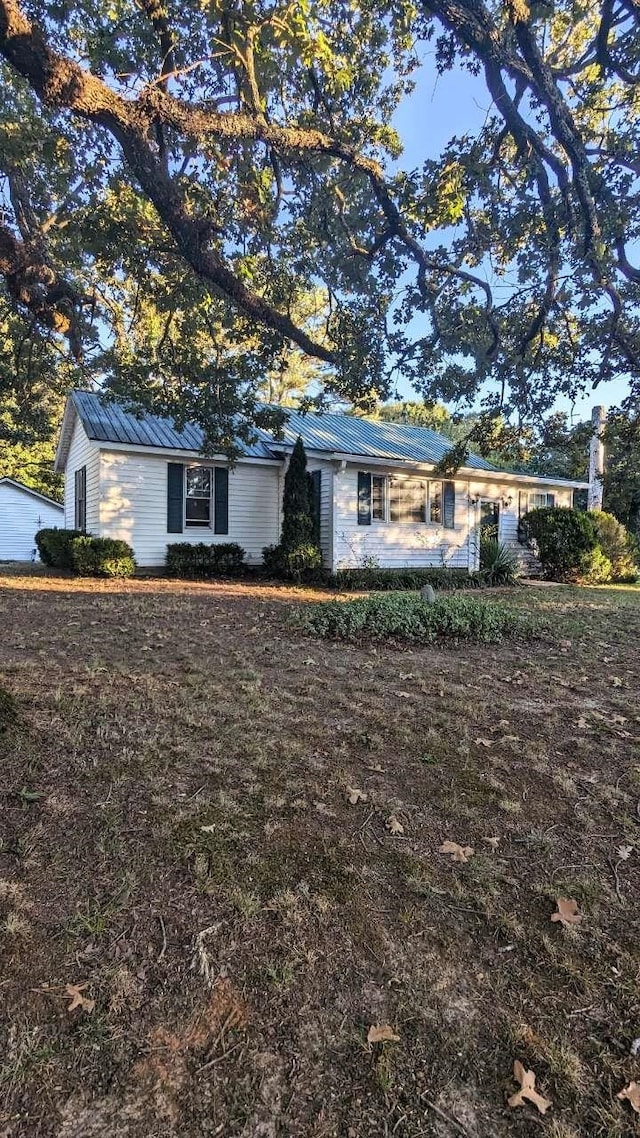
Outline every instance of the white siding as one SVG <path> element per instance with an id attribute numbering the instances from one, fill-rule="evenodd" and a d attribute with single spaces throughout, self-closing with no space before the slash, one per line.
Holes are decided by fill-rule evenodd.
<path id="1" fill-rule="evenodd" d="M 185 461 L 178 456 L 160 456 L 141 453 L 101 450 L 100 455 L 100 508 L 99 531 L 102 536 L 124 539 L 132 545 L 139 565 L 143 567 L 160 567 L 164 565 L 167 544 L 176 542 L 239 543 L 245 550 L 249 561 L 261 562 L 262 548 L 279 541 L 279 468 L 263 464 L 238 464 L 229 474 L 229 534 L 214 534 L 211 529 L 189 529 L 180 534 L 167 532 L 167 486 L 169 461 Z"/>
<path id="2" fill-rule="evenodd" d="M 573 503 L 573 492 L 571 488 L 544 484 L 537 485 L 531 484 L 524 485 L 508 480 L 507 474 L 504 481 L 486 480 L 474 480 L 470 482 L 470 496 L 480 499 L 476 506 L 471 508 L 470 524 L 471 530 L 470 542 L 471 554 L 471 568 L 476 569 L 479 564 L 479 540 L 480 500 L 494 501 L 500 508 L 499 525 L 499 542 L 515 547 L 518 552 L 522 549 L 518 542 L 518 527 L 520 512 L 525 513 L 527 508 L 525 496 L 531 493 L 553 493 L 555 497 L 555 505 L 571 507 Z M 520 510 L 520 494 L 522 494 L 522 509 Z"/>
<path id="3" fill-rule="evenodd" d="M 324 567 L 332 568 L 333 544 L 332 509 L 333 487 L 333 480 L 334 474 L 332 464 L 328 461 L 310 459 L 308 463 L 309 472 L 321 470 L 320 533 L 320 543 Z"/>
<path id="4" fill-rule="evenodd" d="M 23 489 L 6 482 L 0 482 L 0 561 L 30 561 L 38 558 L 34 539 L 36 532 L 43 528 L 64 527 L 64 512 L 62 508 L 48 503 Z"/>
<path id="5" fill-rule="evenodd" d="M 479 540 L 480 502 L 484 498 L 500 505 L 499 541 L 518 547 L 519 492 L 554 492 L 556 506 L 572 506 L 572 488 L 545 484 L 524 486 L 510 480 L 508 475 L 501 481 L 478 478 L 470 480 L 455 479 L 455 529 L 448 529 L 440 525 L 376 522 L 366 526 L 357 525 L 357 470 L 367 469 L 366 462 L 358 465 L 348 464 L 345 470 L 334 473 L 333 562 L 334 569 L 361 566 L 366 558 L 373 558 L 381 567 L 398 568 L 429 566 L 476 569 L 479 562 Z M 377 467 L 368 469 L 373 473 L 381 474 L 398 472 Z M 428 472 L 415 475 L 428 480 Z"/>
<path id="6" fill-rule="evenodd" d="M 79 419 L 76 419 L 73 431 L 65 468 L 64 525 L 67 529 L 75 529 L 75 472 L 85 465 L 87 470 L 86 483 L 86 531 L 99 536 L 100 489 L 99 480 L 99 447 L 89 440 Z"/>
<path id="7" fill-rule="evenodd" d="M 466 481 L 455 480 L 455 527 L 451 530 L 440 525 L 380 522 L 365 526 L 359 525 L 357 518 L 357 470 L 367 469 L 365 464 L 358 466 L 349 464 L 345 470 L 334 473 L 334 497 L 333 554 L 334 568 L 359 567 L 367 557 L 374 558 L 380 567 L 399 568 L 430 566 L 457 568 L 469 568 L 469 522 L 468 485 Z M 394 473 L 378 467 L 371 471 L 377 474 Z M 429 478 L 425 473 L 419 477 Z"/>

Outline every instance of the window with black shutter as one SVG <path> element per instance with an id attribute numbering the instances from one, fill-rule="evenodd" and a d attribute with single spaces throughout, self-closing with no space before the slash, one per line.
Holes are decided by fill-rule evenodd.
<path id="1" fill-rule="evenodd" d="M 167 532 L 180 534 L 184 530 L 212 530 L 216 534 L 227 534 L 229 530 L 228 487 L 229 472 L 227 468 L 198 465 L 186 465 L 182 463 L 168 463 L 167 500 Z"/>
<path id="2" fill-rule="evenodd" d="M 442 509 L 443 527 L 451 529 L 455 528 L 455 484 L 450 481 L 445 481 L 443 485 Z"/>
<path id="3" fill-rule="evenodd" d="M 358 513 L 357 520 L 359 525 L 371 525 L 371 502 L 372 478 L 370 473 L 359 471 L 357 483 L 358 507 Z"/>
<path id="4" fill-rule="evenodd" d="M 75 471 L 75 529 L 84 532 L 86 531 L 86 465 Z"/>

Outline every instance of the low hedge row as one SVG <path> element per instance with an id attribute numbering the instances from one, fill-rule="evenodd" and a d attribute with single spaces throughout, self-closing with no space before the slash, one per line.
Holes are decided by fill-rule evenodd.
<path id="1" fill-rule="evenodd" d="M 71 570 L 79 575 L 112 578 L 127 578 L 134 574 L 136 567 L 133 551 L 127 542 L 116 539 L 95 537 L 75 530 L 51 529 L 42 529 L 34 536 L 42 562 L 47 566 Z"/>
<path id="2" fill-rule="evenodd" d="M 546 633 L 546 625 L 540 618 L 518 610 L 498 600 L 484 601 L 472 596 L 451 595 L 438 597 L 431 605 L 415 593 L 388 593 L 384 595 L 353 598 L 346 601 L 333 600 L 300 606 L 292 618 L 295 625 L 305 632 L 327 639 L 345 640 L 400 641 L 422 644 L 448 640 L 456 642 L 468 640 L 484 643 L 499 643 L 505 639 L 533 639 Z"/>
<path id="3" fill-rule="evenodd" d="M 223 543 L 213 544 L 184 542 L 168 544 L 167 548 L 166 561 L 167 574 L 174 578 L 199 579 L 241 575 L 246 571 L 245 550 L 238 543 Z"/>
<path id="4" fill-rule="evenodd" d="M 35 539 L 41 561 L 47 566 L 56 568 L 73 569 L 72 542 L 77 538 L 86 536 L 82 531 L 51 528 L 46 528 L 36 532 Z"/>
<path id="5" fill-rule="evenodd" d="M 128 578 L 134 575 L 136 567 L 133 551 L 126 541 L 116 539 L 87 536 L 75 537 L 72 543 L 73 568 L 78 575 L 111 578 Z"/>
<path id="6" fill-rule="evenodd" d="M 428 584 L 437 590 L 451 590 L 472 589 L 482 587 L 486 582 L 483 574 L 478 572 L 469 573 L 466 569 L 426 568 L 390 569 L 376 568 L 340 569 L 329 577 L 330 586 L 345 591 L 384 591 L 417 590 Z"/>

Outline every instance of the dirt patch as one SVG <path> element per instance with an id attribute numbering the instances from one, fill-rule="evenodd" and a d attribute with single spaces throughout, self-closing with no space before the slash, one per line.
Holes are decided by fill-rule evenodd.
<path id="1" fill-rule="evenodd" d="M 558 638 L 551 644 L 397 650 L 320 642 L 297 634 L 287 621 L 292 605 L 318 599 L 318 592 L 257 585 L 136 581 L 114 584 L 32 575 L 0 578 L 0 683 L 14 698 L 19 718 L 1 735 L 0 908 L 0 1133 L 7 1138 L 138 1138 L 237 1135 L 243 1138 L 368 1138 L 372 1135 L 504 1138 L 541 1132 L 534 1108 L 508 1109 L 514 1058 L 535 1070 L 540 1091 L 554 1102 L 542 1132 L 618 1138 L 635 1133 L 632 1111 L 615 1093 L 640 1073 L 629 1046 L 640 1033 L 637 957 L 640 824 L 639 591 L 632 590 L 527 589 L 511 595 L 520 604 L 551 619 Z M 569 930 L 549 921 L 558 896 L 576 898 L 584 922 Z M 367 1045 L 370 1024 L 391 1024 L 400 1042 Z M 463 865 L 437 851 L 446 839 L 476 851 Z M 67 984 L 81 985 L 94 1010 L 68 1009 Z M 363 792 L 352 805 L 346 787 Z"/>

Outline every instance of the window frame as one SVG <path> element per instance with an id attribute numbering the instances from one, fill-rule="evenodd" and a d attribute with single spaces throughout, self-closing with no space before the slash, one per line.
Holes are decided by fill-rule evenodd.
<path id="1" fill-rule="evenodd" d="M 371 474 L 371 524 L 387 524 L 389 520 L 389 476 L 385 474 L 381 475 Z M 374 503 L 374 483 L 377 481 L 382 483 L 382 517 L 376 517 Z"/>
<path id="2" fill-rule="evenodd" d="M 87 498 L 87 482 L 86 475 L 87 469 L 85 464 L 75 471 L 74 480 L 74 528 L 82 533 L 86 533 Z M 81 492 L 79 494 L 79 485 Z"/>
<path id="3" fill-rule="evenodd" d="M 185 464 L 184 471 L 183 500 L 183 525 L 185 530 L 201 530 L 208 529 L 215 533 L 215 467 L 201 463 Z M 209 472 L 209 489 L 208 498 L 203 495 L 188 494 L 188 481 L 189 473 L 195 470 L 201 470 Z M 197 501 L 209 501 L 209 515 L 207 522 L 201 522 L 188 519 L 187 514 L 187 506 L 189 499 Z"/>
<path id="4" fill-rule="evenodd" d="M 428 524 L 437 527 L 445 528 L 444 525 L 444 480 L 429 480 L 428 485 Z M 439 520 L 434 520 L 432 516 L 432 487 L 439 486 L 439 497 L 440 503 L 439 508 L 440 516 Z"/>
<path id="5" fill-rule="evenodd" d="M 555 501 L 556 497 L 555 493 L 543 491 L 527 491 L 527 512 L 533 509 L 546 508 L 555 508 Z M 545 499 L 544 504 L 531 505 L 531 499 L 535 497 L 540 498 L 544 495 Z M 552 502 L 548 502 L 550 498 Z"/>
<path id="6" fill-rule="evenodd" d="M 416 476 L 405 478 L 388 474 L 380 475 L 371 473 L 371 524 L 382 525 L 392 525 L 429 526 L 435 528 L 447 528 L 444 524 L 444 479 L 432 479 Z M 398 484 L 420 483 L 424 485 L 424 519 L 419 521 L 408 519 L 391 519 L 391 495 L 394 478 Z M 382 516 L 376 515 L 374 503 L 374 483 L 377 481 L 382 484 Z M 439 499 L 440 520 L 432 519 L 432 510 L 437 496 Z"/>

